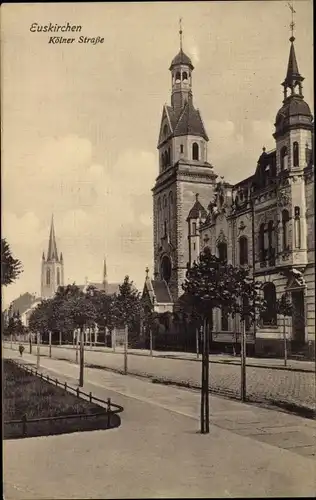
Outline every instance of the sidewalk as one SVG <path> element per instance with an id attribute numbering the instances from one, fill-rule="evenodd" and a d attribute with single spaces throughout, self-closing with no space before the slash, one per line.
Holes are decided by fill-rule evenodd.
<path id="1" fill-rule="evenodd" d="M 270 368 L 281 370 L 300 371 L 316 373 L 315 372 L 316 363 L 313 361 L 287 360 L 287 366 L 284 366 L 284 360 L 276 358 L 263 358 L 247 357 L 247 365 L 260 368 Z M 197 356 L 197 353 L 191 353 L 172 351 L 157 351 L 153 350 L 153 356 L 159 358 L 163 358 L 185 360 L 201 362 L 201 355 Z M 229 354 L 210 354 L 210 362 L 215 363 L 220 363 L 234 365 L 240 365 L 240 356 L 235 357 Z M 89 344 L 84 347 L 88 350 L 92 350 L 96 352 L 104 352 L 121 354 L 125 351 L 123 347 L 116 347 L 115 351 L 111 348 L 100 346 L 102 345 L 90 346 Z M 150 356 L 150 351 L 145 349 L 134 349 L 128 348 L 128 355 L 146 356 Z M 60 347 L 73 349 L 72 345 L 63 345 L 62 346 L 54 345 L 54 349 Z M 10 342 L 4 342 L 7 348 L 10 346 Z"/>
<path id="2" fill-rule="evenodd" d="M 86 369 L 84 390 L 102 398 L 111 397 L 113 401 L 124 407 L 121 427 L 110 431 L 99 431 L 4 442 L 4 489 L 7 500 L 50 498 L 115 498 L 225 497 L 314 496 L 316 489 L 316 468 L 315 464 L 316 422 L 276 411 L 261 408 L 212 396 L 210 400 L 211 408 L 210 435 L 199 435 L 199 394 L 192 391 L 153 384 L 148 381 L 94 369 Z M 59 360 L 41 358 L 42 370 L 72 384 L 77 385 L 78 366 Z M 34 363 L 35 357 L 24 353 L 22 362 Z M 4 356 L 18 358 L 18 352 L 5 349 Z"/>

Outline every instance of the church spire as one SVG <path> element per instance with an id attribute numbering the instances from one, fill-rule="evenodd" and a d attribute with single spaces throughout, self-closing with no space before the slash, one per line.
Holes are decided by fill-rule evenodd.
<path id="1" fill-rule="evenodd" d="M 284 88 L 284 100 L 294 95 L 298 96 L 303 98 L 302 91 L 302 82 L 304 79 L 299 72 L 298 65 L 296 57 L 294 43 L 295 39 L 294 34 L 294 26 L 295 28 L 294 16 L 295 12 L 292 1 L 292 4 L 288 3 L 292 15 L 292 19 L 290 24 L 291 36 L 289 40 L 291 44 L 286 76 L 284 81 L 282 84 Z M 288 88 L 291 92 L 288 97 L 287 93 Z"/>
<path id="2" fill-rule="evenodd" d="M 47 257 L 47 261 L 54 260 L 58 260 L 58 255 L 56 242 L 54 226 L 54 218 L 52 214 L 50 233 L 48 251 Z"/>

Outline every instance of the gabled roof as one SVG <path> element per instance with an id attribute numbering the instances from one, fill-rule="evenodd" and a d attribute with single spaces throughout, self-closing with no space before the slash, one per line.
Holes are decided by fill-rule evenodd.
<path id="1" fill-rule="evenodd" d="M 163 134 L 163 126 L 166 116 L 170 130 L 166 137 L 177 137 L 187 135 L 193 135 L 201 137 L 208 141 L 209 140 L 200 114 L 199 110 L 195 109 L 191 100 L 189 100 L 182 109 L 175 109 L 171 106 L 165 105 L 163 109 L 159 138 L 158 143 L 158 147 L 165 140 L 165 136 Z"/>
<path id="2" fill-rule="evenodd" d="M 156 300 L 159 303 L 172 303 L 173 301 L 167 284 L 166 281 L 162 280 L 161 281 L 155 280 L 151 280 L 152 285 Z"/>
<path id="3" fill-rule="evenodd" d="M 14 313 L 18 313 L 23 314 L 26 310 L 30 308 L 33 303 L 37 300 L 35 296 L 27 292 L 22 295 L 13 301 L 10 305 L 10 310 Z"/>
<path id="4" fill-rule="evenodd" d="M 193 135 L 201 136 L 208 141 L 208 137 L 206 133 L 202 119 L 199 110 L 195 109 L 190 99 L 184 107 L 177 121 L 177 123 L 174 129 L 174 136 Z"/>
<path id="5" fill-rule="evenodd" d="M 201 217 L 202 219 L 206 219 L 207 215 L 207 212 L 203 206 L 199 201 L 198 199 L 198 195 L 196 195 L 196 201 L 189 213 L 187 220 L 193 219 L 197 219 Z"/>

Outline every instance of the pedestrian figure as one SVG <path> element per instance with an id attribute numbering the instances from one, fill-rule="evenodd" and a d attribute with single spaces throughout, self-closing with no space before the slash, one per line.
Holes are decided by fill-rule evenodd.
<path id="1" fill-rule="evenodd" d="M 23 345 L 21 344 L 20 343 L 19 348 L 20 356 L 22 357 L 24 350 L 25 349 Z"/>

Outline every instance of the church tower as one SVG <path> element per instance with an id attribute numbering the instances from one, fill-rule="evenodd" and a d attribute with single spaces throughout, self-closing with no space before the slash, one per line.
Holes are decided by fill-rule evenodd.
<path id="1" fill-rule="evenodd" d="M 52 216 L 49 240 L 48 250 L 46 260 L 44 251 L 42 257 L 41 288 L 41 297 L 45 299 L 53 297 L 57 291 L 59 286 L 64 286 L 64 265 L 62 252 L 58 258 L 58 254 L 55 233 L 53 216 Z"/>
<path id="2" fill-rule="evenodd" d="M 288 200 L 288 205 L 282 204 L 279 209 L 279 216 L 280 238 L 279 245 L 283 261 L 286 257 L 288 265 L 303 266 L 307 264 L 307 230 L 306 211 L 307 207 L 306 196 L 306 170 L 310 163 L 313 143 L 313 118 L 309 105 L 305 102 L 302 89 L 303 76 L 299 72 L 294 43 L 295 39 L 293 35 L 294 23 L 292 18 L 291 28 L 292 32 L 290 39 L 290 52 L 285 80 L 282 84 L 284 96 L 283 104 L 276 117 L 274 137 L 276 141 L 276 161 L 277 173 L 281 181 L 279 193 Z"/>
<path id="3" fill-rule="evenodd" d="M 184 281 L 187 265 L 190 259 L 189 253 L 190 227 L 187 222 L 187 218 L 195 198 L 196 193 L 199 193 L 199 201 L 203 210 L 208 205 L 216 179 L 212 166 L 207 160 L 207 151 L 208 137 L 199 111 L 193 104 L 192 77 L 194 68 L 191 60 L 184 52 L 182 46 L 182 30 L 180 25 L 180 50 L 171 63 L 170 67 L 172 87 L 171 96 L 171 105 L 164 104 L 162 115 L 158 142 L 159 160 L 159 173 L 153 189 L 154 233 L 154 266 L 155 280 L 164 281 L 168 287 L 174 301 L 182 294 L 181 286 Z"/>

